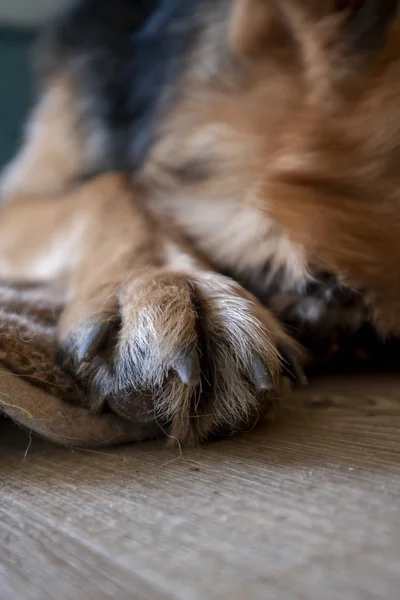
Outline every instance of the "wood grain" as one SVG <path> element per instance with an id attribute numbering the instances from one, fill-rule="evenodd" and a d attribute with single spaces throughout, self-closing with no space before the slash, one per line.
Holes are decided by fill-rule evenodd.
<path id="1" fill-rule="evenodd" d="M 170 599 L 189 600 L 211 599 L 332 600 L 398 600 L 400 587 L 400 376 L 366 376 L 315 380 L 310 387 L 286 401 L 277 423 L 240 436 L 181 453 L 166 449 L 162 443 L 126 446 L 104 452 L 72 451 L 33 439 L 7 422 L 0 424 L 0 596 L 2 600 Z"/>

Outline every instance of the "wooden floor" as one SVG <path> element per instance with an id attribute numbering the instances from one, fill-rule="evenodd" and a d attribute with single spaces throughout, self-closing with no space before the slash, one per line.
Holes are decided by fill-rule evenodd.
<path id="1" fill-rule="evenodd" d="M 189 600 L 230 599 L 303 600 L 398 600 L 400 596 L 400 376 L 370 377 L 320 380 L 287 403 L 277 423 L 271 428 L 254 431 L 234 439 L 183 452 L 167 450 L 159 443 L 123 447 L 105 452 L 71 451 L 34 440 L 5 421 L 0 424 L 0 600 L 172 599 Z"/>

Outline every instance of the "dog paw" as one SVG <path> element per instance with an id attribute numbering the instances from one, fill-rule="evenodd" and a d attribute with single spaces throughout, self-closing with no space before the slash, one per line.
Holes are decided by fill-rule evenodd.
<path id="1" fill-rule="evenodd" d="M 269 409 L 277 404 L 280 379 L 283 373 L 297 381 L 304 382 L 305 378 L 297 357 L 297 349 L 271 314 L 234 281 L 214 273 L 202 272 L 189 275 L 160 270 L 148 272 L 125 283 L 104 305 L 103 310 L 82 312 L 79 322 L 68 326 L 62 337 L 63 363 L 89 391 L 94 410 L 106 406 L 125 419 L 145 423 L 156 421 L 164 432 L 181 443 L 195 443 L 213 435 L 228 434 L 251 426 Z"/>
<path id="2" fill-rule="evenodd" d="M 376 347 L 378 343 L 378 336 L 373 334 L 372 319 L 363 295 L 359 292 L 342 286 L 332 274 L 320 274 L 303 290 L 289 294 L 274 296 L 268 299 L 268 305 L 280 320 L 295 337 L 308 351 L 309 366 L 338 366 L 341 362 L 354 364 L 358 357 L 368 356 L 367 350 L 373 340 Z"/>

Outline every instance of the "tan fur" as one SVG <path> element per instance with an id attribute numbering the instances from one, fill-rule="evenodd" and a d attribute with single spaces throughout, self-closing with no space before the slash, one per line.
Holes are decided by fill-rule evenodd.
<path id="1" fill-rule="evenodd" d="M 210 21 L 180 83 L 180 97 L 159 128 L 156 143 L 131 189 L 121 176 L 108 175 L 68 194 L 33 202 L 21 192 L 57 193 L 89 164 L 95 150 L 80 140 L 74 112 L 79 103 L 63 80 L 52 84 L 36 112 L 25 149 L 16 160 L 3 188 L 6 201 L 13 195 L 14 203 L 4 208 L 0 224 L 0 266 L 5 277 L 25 278 L 44 273 L 42 254 L 60 256 L 56 269 L 50 259 L 49 278 L 61 277 L 68 302 L 60 322 L 60 338 L 75 374 L 99 392 L 94 404 L 104 401 L 125 418 L 156 420 L 180 441 L 200 440 L 213 432 L 249 425 L 271 403 L 273 394 L 257 394 L 252 384 L 254 356 L 259 356 L 269 369 L 276 391 L 282 366 L 279 348 L 290 343 L 278 323 L 247 291 L 217 272 L 229 270 L 239 278 L 245 273 L 259 278 L 267 262 L 272 275 L 282 274 L 282 290 L 304 285 L 317 268 L 327 268 L 351 285 L 362 288 L 383 331 L 400 333 L 398 313 L 400 248 L 399 192 L 400 82 L 399 24 L 395 24 L 384 49 L 371 57 L 353 54 L 340 33 L 346 15 L 332 13 L 332 3 L 296 0 L 270 2 L 237 0 L 227 14 L 204 16 Z M 195 348 L 208 358 L 213 390 L 201 395 L 195 385 L 184 385 L 177 375 L 181 360 Z M 207 175 L 189 183 L 176 175 L 189 164 L 199 165 Z M 34 214 L 41 228 L 31 228 Z M 97 343 L 84 344 L 92 335 Z"/>
<path id="2" fill-rule="evenodd" d="M 32 195 L 55 194 L 69 187 L 74 178 L 84 170 L 84 157 L 85 143 L 78 121 L 79 114 L 78 101 L 68 78 L 60 75 L 58 79 L 50 83 L 47 87 L 31 116 L 26 127 L 23 148 L 14 160 L 6 168 L 0 180 L 0 198 L 9 200 L 16 196 L 27 194 Z"/>

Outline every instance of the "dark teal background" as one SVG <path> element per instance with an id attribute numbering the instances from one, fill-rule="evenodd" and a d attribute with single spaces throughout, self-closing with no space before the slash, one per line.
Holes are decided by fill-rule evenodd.
<path id="1" fill-rule="evenodd" d="M 6 28 L 0 25 L 0 167 L 12 157 L 18 147 L 21 137 L 23 123 L 32 101 L 31 71 L 30 66 L 34 36 L 33 32 Z"/>

